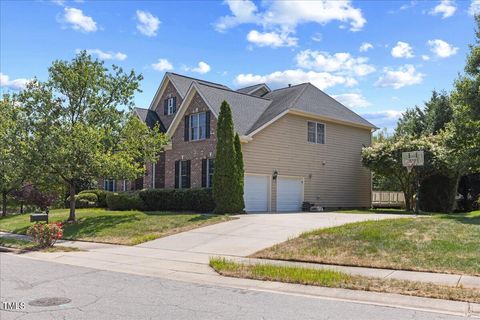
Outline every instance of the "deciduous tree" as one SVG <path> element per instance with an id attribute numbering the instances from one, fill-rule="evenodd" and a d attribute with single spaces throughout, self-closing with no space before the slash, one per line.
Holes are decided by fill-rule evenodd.
<path id="1" fill-rule="evenodd" d="M 34 156 L 32 160 L 48 177 L 52 184 L 60 180 L 68 186 L 70 197 L 70 208 L 69 221 L 75 221 L 75 200 L 76 186 L 80 181 L 105 177 L 134 179 L 144 171 L 142 162 L 153 161 L 167 139 L 158 130 L 151 130 L 136 118 L 119 109 L 133 106 L 133 94 L 139 90 L 139 82 L 143 79 L 133 71 L 126 73 L 114 64 L 110 70 L 105 67 L 102 61 L 94 60 L 84 50 L 71 61 L 55 60 L 49 70 L 48 80 L 44 82 L 33 80 L 20 95 L 20 100 L 29 114 L 31 134 L 34 140 Z"/>

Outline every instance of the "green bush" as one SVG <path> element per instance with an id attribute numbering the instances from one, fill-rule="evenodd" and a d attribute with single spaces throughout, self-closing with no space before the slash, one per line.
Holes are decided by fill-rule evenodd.
<path id="1" fill-rule="evenodd" d="M 79 193 L 79 194 L 92 193 L 96 195 L 98 199 L 97 202 L 97 206 L 103 208 L 107 208 L 107 204 L 106 199 L 108 193 L 110 193 L 111 192 L 99 189 L 94 189 L 92 190 L 84 190 L 80 192 Z"/>
<path id="2" fill-rule="evenodd" d="M 123 192 L 119 193 L 115 193 L 109 192 L 106 197 L 106 201 L 107 203 L 108 209 L 113 210 L 121 210 L 119 211 L 128 210 L 144 210 L 144 204 L 138 193 Z"/>
<path id="3" fill-rule="evenodd" d="M 191 189 L 146 189 L 139 192 L 139 195 L 144 204 L 146 210 L 153 211 L 183 211 L 212 212 L 215 206 L 211 189 L 205 188 L 193 188 Z"/>
<path id="4" fill-rule="evenodd" d="M 93 208 L 98 206 L 98 198 L 96 194 L 92 193 L 81 193 L 77 195 L 75 195 L 75 207 L 78 208 Z M 66 206 L 69 207 L 70 203 L 70 197 L 68 197 L 66 201 Z"/>

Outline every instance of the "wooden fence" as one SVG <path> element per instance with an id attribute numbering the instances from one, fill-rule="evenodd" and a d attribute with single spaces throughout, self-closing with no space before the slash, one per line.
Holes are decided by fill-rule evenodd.
<path id="1" fill-rule="evenodd" d="M 383 208 L 396 207 L 405 208 L 405 200 L 403 192 L 385 191 L 372 191 L 372 207 L 377 208 Z"/>

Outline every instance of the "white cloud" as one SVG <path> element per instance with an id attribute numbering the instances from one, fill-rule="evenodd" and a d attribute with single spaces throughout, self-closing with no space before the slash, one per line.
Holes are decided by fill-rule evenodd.
<path id="1" fill-rule="evenodd" d="M 430 60 L 430 56 L 426 55 L 422 55 L 421 57 L 423 61 L 427 61 Z"/>
<path id="2" fill-rule="evenodd" d="M 108 51 L 106 52 L 99 49 L 86 49 L 87 53 L 91 55 L 97 55 L 99 59 L 104 60 L 116 60 L 121 61 L 125 60 L 127 57 L 126 53 Z M 78 53 L 82 50 L 76 48 L 76 52 Z"/>
<path id="3" fill-rule="evenodd" d="M 162 59 L 158 59 L 158 62 L 151 65 L 154 70 L 160 71 L 164 71 L 173 70 L 173 65 L 166 59 L 160 58 Z"/>
<path id="4" fill-rule="evenodd" d="M 203 61 L 200 61 L 197 66 L 198 67 L 191 68 L 186 66 L 183 68 L 187 71 L 190 71 L 202 74 L 208 73 L 211 69 L 210 65 Z"/>
<path id="5" fill-rule="evenodd" d="M 414 65 L 404 65 L 404 66 L 394 69 L 386 67 L 383 71 L 384 72 L 375 83 L 376 86 L 383 87 L 391 87 L 397 89 L 407 86 L 418 84 L 423 81 L 424 74 L 416 71 Z"/>
<path id="6" fill-rule="evenodd" d="M 297 25 L 311 23 L 317 23 L 323 25 L 333 21 L 338 21 L 344 24 L 350 24 L 350 31 L 360 31 L 366 22 L 361 10 L 352 6 L 351 2 L 347 0 L 341 1 L 310 1 L 306 0 L 292 1 L 267 1 L 262 3 L 264 10 L 260 11 L 252 0 L 226 0 L 225 2 L 229 7 L 231 14 L 220 18 L 214 25 L 215 29 L 220 32 L 224 32 L 228 29 L 241 24 L 253 24 L 262 26 L 265 33 L 271 33 L 272 30 L 288 38 L 290 34 L 295 33 Z"/>
<path id="7" fill-rule="evenodd" d="M 408 43 L 400 41 L 398 41 L 395 47 L 392 48 L 391 53 L 393 57 L 398 58 L 410 58 L 414 57 L 412 48 Z"/>
<path id="8" fill-rule="evenodd" d="M 441 58 L 446 58 L 453 55 L 457 54 L 458 48 L 454 47 L 448 43 L 444 41 L 439 39 L 434 39 L 436 40 L 430 40 L 426 43 L 432 48 L 430 50 L 437 56 Z"/>
<path id="9" fill-rule="evenodd" d="M 323 36 L 322 35 L 322 34 L 317 32 L 317 33 L 314 34 L 311 38 L 313 41 L 318 42 L 322 41 Z"/>
<path id="10" fill-rule="evenodd" d="M 343 104 L 350 108 L 362 108 L 366 107 L 371 106 L 371 104 L 362 94 L 358 93 L 344 93 L 346 94 L 333 95 L 331 96 Z"/>
<path id="11" fill-rule="evenodd" d="M 238 86 L 246 86 L 261 83 L 267 83 L 273 87 L 285 86 L 289 84 L 293 85 L 302 83 L 309 82 L 321 89 L 325 89 L 339 84 L 347 86 L 352 86 L 357 84 L 357 82 L 354 78 L 330 74 L 332 73 L 324 72 L 306 71 L 299 69 L 295 69 L 293 70 L 278 71 L 265 75 L 243 74 L 237 75 L 234 81 Z"/>
<path id="12" fill-rule="evenodd" d="M 10 79 L 8 75 L 1 73 L 0 74 L 0 87 L 9 89 L 14 90 L 20 90 L 24 88 L 29 81 L 28 79 L 22 78 L 14 79 Z"/>
<path id="13" fill-rule="evenodd" d="M 471 15 L 480 14 L 480 0 L 472 0 L 472 1 L 469 8 L 469 14 Z"/>
<path id="14" fill-rule="evenodd" d="M 247 40 L 252 43 L 260 47 L 264 47 L 267 46 L 276 48 L 277 47 L 288 47 L 297 45 L 297 38 L 289 37 L 287 33 L 266 32 L 262 33 L 255 30 L 251 30 L 247 36 Z"/>
<path id="15" fill-rule="evenodd" d="M 433 15 L 442 14 L 442 19 L 444 19 L 450 17 L 454 15 L 457 9 L 454 2 L 449 0 L 441 0 L 439 4 L 432 9 L 429 13 L 429 14 Z"/>
<path id="16" fill-rule="evenodd" d="M 84 15 L 82 10 L 76 8 L 66 7 L 64 10 L 64 14 L 61 18 L 60 21 L 64 23 L 69 24 L 71 28 L 77 31 L 88 32 L 94 32 L 98 30 L 96 22 L 94 21 L 92 17 Z"/>
<path id="17" fill-rule="evenodd" d="M 373 49 L 373 45 L 371 43 L 365 42 L 363 43 L 362 43 L 359 49 L 360 52 L 366 52 L 370 49 Z"/>
<path id="18" fill-rule="evenodd" d="M 361 116 L 377 126 L 381 128 L 385 128 L 392 129 L 395 127 L 398 120 L 402 115 L 401 111 L 394 110 L 386 110 L 360 114 Z"/>
<path id="19" fill-rule="evenodd" d="M 308 49 L 298 53 L 295 59 L 299 67 L 307 69 L 312 69 L 317 71 L 334 72 L 350 75 L 359 76 L 365 76 L 375 71 L 375 68 L 371 65 L 367 64 L 369 58 L 361 57 L 354 58 L 350 53 L 336 53 L 332 55 L 325 52 L 313 51 Z"/>
<path id="20" fill-rule="evenodd" d="M 138 31 L 139 31 L 143 34 L 150 37 L 156 36 L 157 32 L 158 29 L 161 22 L 160 21 L 157 17 L 153 15 L 149 12 L 140 10 L 136 10 L 136 15 L 138 22 L 136 27 Z"/>

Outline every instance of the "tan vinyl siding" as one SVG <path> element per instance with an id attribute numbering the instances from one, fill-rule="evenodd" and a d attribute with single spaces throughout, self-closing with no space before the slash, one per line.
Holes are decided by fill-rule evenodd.
<path id="1" fill-rule="evenodd" d="M 278 175 L 304 177 L 304 201 L 309 201 L 326 208 L 345 207 L 370 207 L 371 201 L 371 173 L 361 165 L 361 150 L 363 145 L 368 146 L 371 142 L 371 134 L 370 130 L 323 121 L 317 121 L 325 124 L 325 145 L 307 142 L 307 122 L 312 120 L 300 116 L 288 114 L 255 135 L 251 141 L 242 145 L 246 173 L 252 173 L 272 175 L 273 171 L 277 169 Z M 276 182 L 271 180 L 272 186 L 271 205 L 272 211 L 276 211 Z"/>

